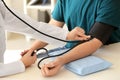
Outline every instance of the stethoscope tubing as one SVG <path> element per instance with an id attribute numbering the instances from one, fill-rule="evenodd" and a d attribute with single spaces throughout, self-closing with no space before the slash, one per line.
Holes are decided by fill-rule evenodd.
<path id="1" fill-rule="evenodd" d="M 39 61 L 37 66 L 38 66 L 39 69 L 41 69 L 40 64 L 42 61 L 48 58 L 50 58 L 60 56 L 68 52 L 78 45 L 79 44 L 83 43 L 92 39 L 92 38 L 88 40 L 82 41 L 75 41 L 77 40 L 73 41 L 69 41 L 60 39 L 47 34 L 40 31 L 35 28 L 31 25 L 29 24 L 18 16 L 10 9 L 9 8 L 4 1 L 5 0 L 0 0 L 2 1 L 4 5 L 8 10 L 9 11 L 17 18 L 25 24 L 31 28 L 39 33 L 44 35 L 45 36 L 58 40 L 64 42 L 74 43 L 78 42 L 78 44 L 66 51 L 61 53 L 61 54 L 51 56 L 47 55 L 49 56 L 43 58 Z M 45 48 L 40 48 L 39 50 L 43 49 L 45 50 L 48 55 L 48 50 Z M 35 52 L 34 52 L 30 55 L 33 56 Z M 38 51 L 38 50 L 37 50 L 37 51 Z"/>

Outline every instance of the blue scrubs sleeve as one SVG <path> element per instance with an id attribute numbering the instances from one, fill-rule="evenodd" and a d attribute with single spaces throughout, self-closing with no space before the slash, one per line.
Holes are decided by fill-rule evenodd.
<path id="1" fill-rule="evenodd" d="M 99 5 L 97 15 L 96 21 L 98 22 L 102 22 L 116 27 L 119 28 L 120 24 L 120 5 L 119 7 L 120 3 L 120 0 L 113 0 L 115 1 L 111 0 L 105 0 L 101 1 L 101 3 Z"/>
<path id="2" fill-rule="evenodd" d="M 57 0 L 56 6 L 55 7 L 52 13 L 52 18 L 58 21 L 64 22 L 64 18 L 63 13 L 64 15 L 63 11 L 62 0 Z"/>

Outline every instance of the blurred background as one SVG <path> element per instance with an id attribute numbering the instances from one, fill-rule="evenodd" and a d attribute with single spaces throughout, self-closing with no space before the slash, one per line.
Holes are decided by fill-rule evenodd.
<path id="1" fill-rule="evenodd" d="M 5 0 L 5 1 L 8 6 L 29 16 L 35 20 L 44 22 L 48 23 L 51 17 L 51 13 L 54 8 L 56 1 L 57 0 Z M 25 35 L 20 34 L 6 31 L 6 36 L 7 42 L 6 40 L 7 44 L 7 49 L 12 50 L 26 49 L 27 48 L 34 42 L 34 40 L 31 36 Z"/>

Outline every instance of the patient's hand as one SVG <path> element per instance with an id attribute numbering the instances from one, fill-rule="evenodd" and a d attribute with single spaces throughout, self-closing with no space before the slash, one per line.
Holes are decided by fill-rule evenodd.
<path id="1" fill-rule="evenodd" d="M 75 27 L 74 29 L 67 34 L 67 40 L 86 40 L 90 38 L 90 36 L 86 35 L 85 36 L 85 32 L 82 28 L 78 27 Z"/>
<path id="2" fill-rule="evenodd" d="M 56 75 L 64 64 L 63 63 L 58 57 L 57 59 L 56 59 L 53 61 L 43 65 L 41 68 L 41 72 L 44 77 L 50 77 Z"/>

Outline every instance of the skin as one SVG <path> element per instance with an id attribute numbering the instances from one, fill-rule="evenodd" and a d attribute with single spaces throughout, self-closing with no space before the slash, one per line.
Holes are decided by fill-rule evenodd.
<path id="1" fill-rule="evenodd" d="M 32 50 L 25 50 L 25 51 L 21 53 L 22 58 L 21 59 L 21 60 L 26 68 L 32 65 L 33 64 L 34 64 L 37 59 L 36 54 L 35 54 L 32 56 L 31 57 Z M 28 53 L 28 51 L 29 51 L 29 52 Z"/>
<path id="2" fill-rule="evenodd" d="M 41 72 L 44 77 L 48 77 L 56 75 L 59 71 L 64 64 L 65 66 L 65 64 L 78 59 L 85 57 L 92 54 L 93 53 L 99 48 L 103 45 L 101 41 L 95 38 L 87 42 L 81 44 L 76 47 L 70 51 L 68 53 L 58 57 L 53 61 L 43 65 L 41 68 Z M 76 28 L 69 32 L 66 38 L 68 40 L 86 40 L 90 38 L 90 36 L 89 35 L 85 35 L 85 34 L 84 30 L 78 27 L 76 27 Z M 44 47 L 48 44 L 37 40 L 33 43 L 33 44 L 30 49 L 30 51 L 33 50 L 35 50 L 39 48 Z M 60 22 L 53 19 L 51 19 L 49 23 L 50 24 L 57 26 L 62 28 L 64 24 L 63 22 Z"/>

